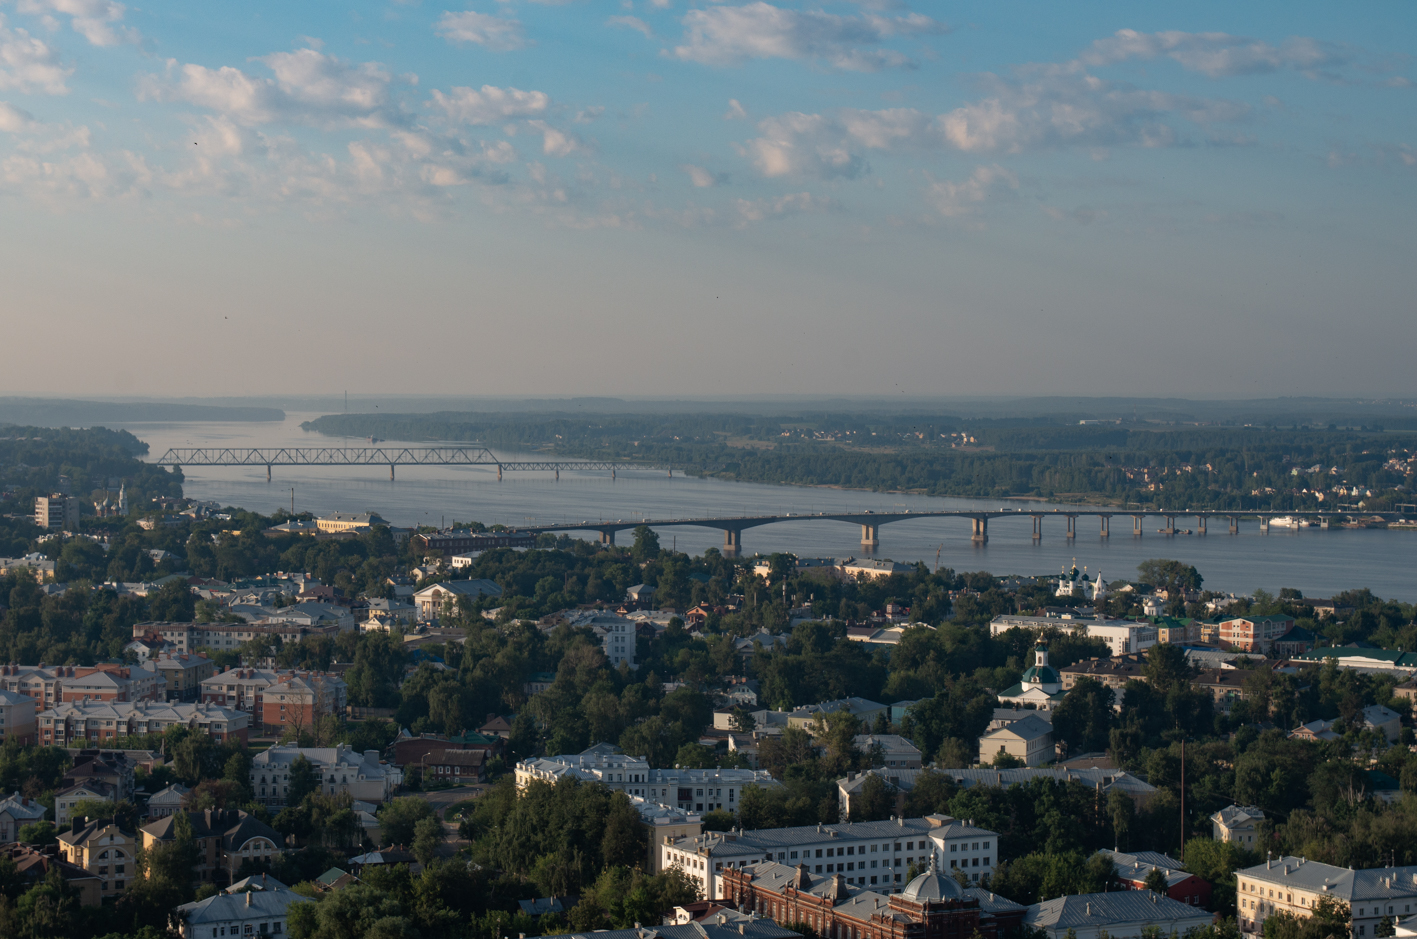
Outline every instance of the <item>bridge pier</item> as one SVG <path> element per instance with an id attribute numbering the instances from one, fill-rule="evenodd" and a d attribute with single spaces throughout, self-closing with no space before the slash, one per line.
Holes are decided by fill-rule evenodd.
<path id="1" fill-rule="evenodd" d="M 1327 517 L 1320 517 L 1319 522 L 1319 527 L 1323 530 L 1328 530 L 1330 527 L 1330 519 Z"/>
<path id="2" fill-rule="evenodd" d="M 741 552 L 741 531 L 724 529 L 724 546 L 722 550 L 723 557 L 737 557 Z"/>
<path id="3" fill-rule="evenodd" d="M 555 472 L 555 481 L 559 481 L 559 468 L 556 468 L 554 472 Z"/>
<path id="4" fill-rule="evenodd" d="M 390 464 L 390 480 L 393 481 L 395 480 L 395 468 L 394 464 Z"/>
<path id="5" fill-rule="evenodd" d="M 1169 535 L 1176 535 L 1175 519 L 1175 515 L 1166 515 L 1165 518 L 1166 519 L 1165 526 L 1163 533 Z"/>
<path id="6" fill-rule="evenodd" d="M 1076 524 L 1077 516 L 1072 514 L 1066 515 L 1066 540 L 1075 540 L 1076 536 Z"/>
<path id="7" fill-rule="evenodd" d="M 874 524 L 862 524 L 861 546 L 864 550 L 869 551 L 873 550 L 879 546 L 878 533 L 878 526 Z"/>
<path id="8" fill-rule="evenodd" d="M 1207 516 L 1197 515 L 1197 530 L 1199 534 L 1203 535 L 1207 534 Z"/>
<path id="9" fill-rule="evenodd" d="M 1239 517 L 1232 515 L 1228 517 L 1230 523 L 1229 528 L 1229 532 L 1232 536 L 1238 534 L 1239 522 Z"/>
<path id="10" fill-rule="evenodd" d="M 613 482 L 616 478 L 616 470 L 612 467 L 611 471 L 612 477 Z M 500 469 L 499 471 L 499 479 L 500 477 Z"/>
<path id="11" fill-rule="evenodd" d="M 978 544 L 987 544 L 988 540 L 988 517 L 977 517 L 972 520 L 972 527 L 971 542 Z"/>
<path id="12" fill-rule="evenodd" d="M 500 463 L 497 466 L 497 480 L 500 482 L 503 478 L 503 469 Z"/>
<path id="13" fill-rule="evenodd" d="M 1104 538 L 1108 538 L 1110 535 L 1109 529 L 1110 515 L 1100 515 L 1100 537 Z"/>
<path id="14" fill-rule="evenodd" d="M 1038 515 L 1033 515 L 1033 530 L 1032 537 L 1035 542 L 1041 540 L 1041 526 L 1042 516 Z"/>
<path id="15" fill-rule="evenodd" d="M 602 545 L 615 546 L 615 530 L 601 530 L 600 535 L 600 542 Z"/>
<path id="16" fill-rule="evenodd" d="M 1267 516 L 1260 516 L 1259 520 L 1260 524 L 1260 530 L 1262 534 L 1266 534 L 1269 532 L 1270 522 L 1270 518 Z"/>
<path id="17" fill-rule="evenodd" d="M 270 482 L 272 481 L 272 469 L 271 464 L 266 464 L 267 474 L 267 481 Z"/>
<path id="18" fill-rule="evenodd" d="M 1133 537 L 1141 537 L 1143 532 L 1143 524 L 1144 516 L 1137 515 L 1133 515 Z"/>
<path id="19" fill-rule="evenodd" d="M 668 478 L 672 478 L 672 467 L 670 467 L 667 472 L 667 476 Z"/>

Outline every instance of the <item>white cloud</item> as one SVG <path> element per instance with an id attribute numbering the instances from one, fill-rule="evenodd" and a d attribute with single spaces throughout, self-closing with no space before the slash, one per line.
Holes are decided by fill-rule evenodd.
<path id="1" fill-rule="evenodd" d="M 824 12 L 785 9 L 760 1 L 738 6 L 718 6 L 691 11 L 683 17 L 686 44 L 675 47 L 672 54 L 679 59 L 715 65 L 733 65 L 752 59 L 775 58 L 822 61 L 835 68 L 854 71 L 874 71 L 884 67 L 910 65 L 910 60 L 901 52 L 878 48 L 882 42 L 901 36 L 945 32 L 945 25 L 920 14 L 891 17 L 875 14 L 837 15 Z"/>
<path id="2" fill-rule="evenodd" d="M 543 154 L 550 156 L 563 157 L 584 149 L 584 144 L 577 135 L 568 134 L 553 127 L 542 120 L 532 120 L 527 123 L 543 135 Z"/>
<path id="3" fill-rule="evenodd" d="M 1097 67 L 1132 59 L 1151 60 L 1167 56 L 1185 68 L 1214 78 L 1231 76 L 1270 73 L 1289 68 L 1314 77 L 1319 70 L 1335 68 L 1350 63 L 1356 56 L 1355 50 L 1345 46 L 1304 37 L 1292 37 L 1277 46 L 1261 40 L 1221 33 L 1193 33 L 1169 31 L 1148 34 L 1124 28 L 1112 36 L 1097 41 L 1078 59 L 1082 64 Z"/>
<path id="4" fill-rule="evenodd" d="M 62 65 L 56 50 L 43 41 L 30 35 L 25 29 L 7 27 L 4 16 L 0 16 L 0 91 L 12 90 L 24 93 L 41 93 L 55 95 L 68 94 L 66 79 L 73 74 L 73 68 Z"/>
<path id="5" fill-rule="evenodd" d="M 638 17 L 627 15 L 609 17 L 605 25 L 633 30 L 641 33 L 647 38 L 653 39 L 653 32 L 649 25 Z"/>
<path id="6" fill-rule="evenodd" d="M 16 7 L 20 12 L 48 17 L 57 14 L 70 16 L 70 26 L 94 46 L 113 46 L 125 43 L 137 43 L 142 40 L 136 29 L 119 25 L 127 8 L 114 0 L 19 0 Z"/>
<path id="7" fill-rule="evenodd" d="M 451 121 L 472 125 L 489 124 L 512 118 L 533 116 L 545 113 L 549 104 L 549 95 L 539 91 L 524 91 L 514 88 L 500 88 L 485 84 L 480 90 L 464 87 L 454 87 L 447 94 L 435 89 L 432 93 L 433 104 L 442 110 Z"/>
<path id="8" fill-rule="evenodd" d="M 526 47 L 528 43 L 521 23 L 513 18 L 504 18 L 472 11 L 459 12 L 445 12 L 436 24 L 436 31 L 447 40 L 457 43 L 473 43 L 495 51 L 512 51 Z"/>
<path id="9" fill-rule="evenodd" d="M 845 109 L 828 116 L 795 112 L 761 120 L 756 127 L 762 136 L 747 142 L 742 149 L 764 177 L 807 176 L 854 178 L 867 171 L 864 150 L 889 150 L 938 145 L 938 136 L 931 133 L 929 117 L 913 109 L 900 108 L 875 111 Z"/>
<path id="10" fill-rule="evenodd" d="M 36 126 L 36 122 L 32 114 L 19 108 L 13 106 L 6 102 L 0 102 L 0 130 L 13 134 L 25 132 Z"/>
<path id="11" fill-rule="evenodd" d="M 937 181 L 927 175 L 930 184 L 926 190 L 926 197 L 939 213 L 950 218 L 974 212 L 983 202 L 1000 191 L 1009 192 L 1016 191 L 1019 185 L 1016 175 L 997 164 L 978 166 L 964 182 Z"/>
<path id="12" fill-rule="evenodd" d="M 726 184 L 728 180 L 728 174 L 724 173 L 715 174 L 708 170 L 701 167 L 689 164 L 684 164 L 680 168 L 688 175 L 693 186 L 697 188 L 706 188 Z"/>
<path id="13" fill-rule="evenodd" d="M 739 226 L 772 218 L 780 218 L 792 215 L 825 211 L 835 206 L 833 200 L 816 197 L 806 191 L 777 197 L 754 200 L 736 199 L 733 203 Z"/>
<path id="14" fill-rule="evenodd" d="M 139 98 L 185 101 L 214 111 L 247 126 L 281 122 L 330 126 L 351 125 L 373 127 L 403 123 L 403 117 L 388 98 L 392 76 L 376 63 L 352 64 L 310 48 L 292 52 L 276 53 L 260 59 L 276 77 L 256 77 L 228 65 L 213 70 L 193 63 L 180 66 L 169 60 L 167 77 L 148 76 L 139 83 Z"/>
<path id="15" fill-rule="evenodd" d="M 729 109 L 723 115 L 724 120 L 741 119 L 747 119 L 747 114 L 745 110 L 737 99 L 729 99 Z"/>

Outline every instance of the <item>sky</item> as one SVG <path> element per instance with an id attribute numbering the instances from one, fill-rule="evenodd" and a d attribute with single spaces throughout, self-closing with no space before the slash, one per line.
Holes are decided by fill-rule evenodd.
<path id="1" fill-rule="evenodd" d="M 1408 3 L 984 3 L 613 0 L 430 2 L 0 0 L 0 335 L 5 335 L 0 394 L 225 396 L 323 393 L 724 395 L 777 394 L 1269 396 L 1320 395 L 1411 397 L 1417 277 L 1412 233 L 1417 172 L 1417 11 Z"/>

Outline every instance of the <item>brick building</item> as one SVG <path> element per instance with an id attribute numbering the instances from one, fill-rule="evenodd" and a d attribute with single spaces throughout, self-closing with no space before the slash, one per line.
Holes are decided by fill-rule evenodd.
<path id="1" fill-rule="evenodd" d="M 229 885 L 244 861 L 269 863 L 278 860 L 283 851 L 284 838 L 268 825 L 245 812 L 233 809 L 209 809 L 187 814 L 198 850 L 198 859 L 192 879 Z M 175 826 L 178 816 L 174 814 L 146 824 L 139 830 L 143 846 L 146 851 L 159 844 L 170 843 L 175 839 Z"/>
<path id="2" fill-rule="evenodd" d="M 200 730 L 219 742 L 234 739 L 247 740 L 251 718 L 248 714 L 221 706 L 202 704 L 173 704 L 153 702 L 76 702 L 61 704 L 38 715 L 39 741 L 42 745 L 66 745 L 72 741 L 99 742 L 117 737 L 162 732 L 173 726 L 185 726 Z"/>
<path id="3" fill-rule="evenodd" d="M 333 673 L 313 671 L 286 671 L 262 668 L 235 668 L 211 677 L 201 683 L 200 701 L 220 705 L 251 713 L 253 722 L 265 728 L 306 727 L 322 716 L 344 713 L 347 703 L 347 687 L 344 681 Z"/>

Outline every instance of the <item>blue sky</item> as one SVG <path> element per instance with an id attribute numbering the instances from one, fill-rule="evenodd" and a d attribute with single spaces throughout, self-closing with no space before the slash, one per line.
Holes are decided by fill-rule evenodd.
<path id="1" fill-rule="evenodd" d="M 70 338 L 72 369 L 20 356 L 0 378 L 4 393 L 219 394 L 325 390 L 357 378 L 368 391 L 721 394 L 726 393 L 1407 394 L 1414 331 L 1411 217 L 1417 170 L 1413 9 L 1407 4 L 1207 4 L 579 1 L 565 3 L 119 3 L 108 0 L 11 0 L 0 5 L 0 261 L 11 340 L 36 349 L 57 333 Z M 240 367 L 213 367 L 240 348 Z"/>

